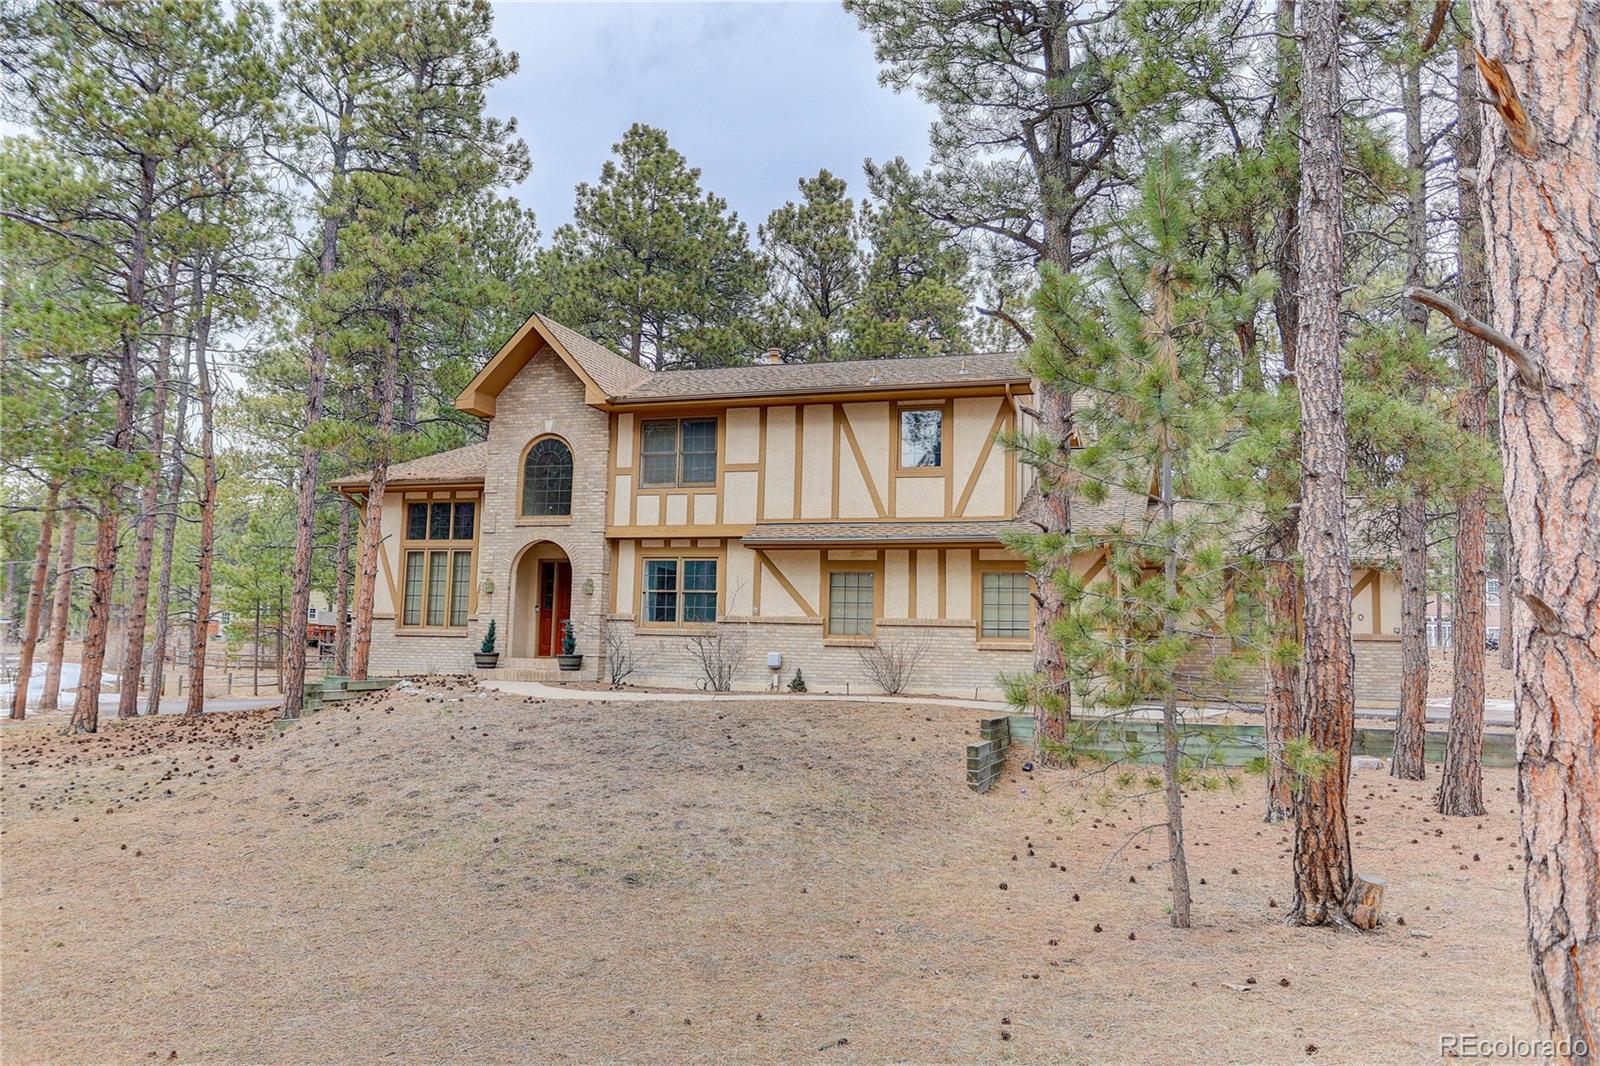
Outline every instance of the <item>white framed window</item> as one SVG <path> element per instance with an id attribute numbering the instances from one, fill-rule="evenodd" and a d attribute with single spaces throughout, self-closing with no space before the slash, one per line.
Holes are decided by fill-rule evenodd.
<path id="1" fill-rule="evenodd" d="M 644 559 L 640 619 L 643 624 L 666 626 L 712 624 L 717 620 L 719 567 L 717 558 L 668 557 Z"/>
<path id="2" fill-rule="evenodd" d="M 944 413 L 942 407 L 900 410 L 899 468 L 904 469 L 935 469 L 943 467 L 943 435 Z"/>

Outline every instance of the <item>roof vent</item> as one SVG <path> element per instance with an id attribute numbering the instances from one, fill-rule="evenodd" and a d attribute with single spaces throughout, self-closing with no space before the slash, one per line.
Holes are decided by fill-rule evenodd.
<path id="1" fill-rule="evenodd" d="M 967 362 L 965 357 L 963 357 L 959 365 L 958 376 L 970 376 L 971 372 L 968 367 Z"/>
<path id="2" fill-rule="evenodd" d="M 783 361 L 782 353 L 781 349 L 774 347 L 767 350 L 764 356 L 760 360 L 763 365 L 780 365 Z"/>

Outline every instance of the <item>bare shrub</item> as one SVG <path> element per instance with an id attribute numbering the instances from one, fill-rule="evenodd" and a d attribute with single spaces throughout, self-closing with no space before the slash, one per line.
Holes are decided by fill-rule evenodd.
<path id="1" fill-rule="evenodd" d="M 857 653 L 865 673 L 885 694 L 893 695 L 903 693 L 910 684 L 918 668 L 930 651 L 928 642 L 921 637 L 899 640 L 880 640 L 872 646 L 858 649 Z"/>
<path id="2" fill-rule="evenodd" d="M 626 629 L 615 624 L 607 622 L 602 625 L 601 633 L 606 665 L 610 682 L 615 688 L 624 685 L 628 677 L 638 670 L 645 660 L 642 648 L 631 639 Z"/>
<path id="3" fill-rule="evenodd" d="M 687 655 L 701 673 L 699 685 L 703 689 L 720 692 L 730 691 L 733 680 L 746 659 L 746 637 L 743 629 L 735 630 L 725 622 L 694 631 L 687 639 Z"/>

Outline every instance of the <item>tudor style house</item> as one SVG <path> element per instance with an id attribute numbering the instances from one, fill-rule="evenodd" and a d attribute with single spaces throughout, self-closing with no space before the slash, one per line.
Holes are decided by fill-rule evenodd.
<path id="1" fill-rule="evenodd" d="M 374 617 L 372 667 L 378 673 L 465 672 L 491 619 L 498 624 L 501 677 L 553 680 L 565 622 L 573 622 L 585 679 L 605 679 L 605 629 L 639 658 L 631 683 L 695 687 L 702 674 L 689 648 L 694 635 L 720 630 L 745 651 L 733 678 L 736 689 L 768 688 L 802 670 L 812 691 L 873 691 L 860 649 L 912 638 L 927 649 L 909 692 L 996 696 L 998 674 L 1031 666 L 1032 600 L 1021 560 L 1000 543 L 1031 485 L 1031 473 L 998 440 L 1002 432 L 1026 423 L 1031 384 L 1011 353 L 785 366 L 776 361 L 726 368 L 652 373 L 540 314 L 534 314 L 467 386 L 456 406 L 488 421 L 486 441 L 391 467 L 382 508 L 382 547 Z M 1357 690 L 1366 700 L 1393 700 L 1398 688 L 1398 588 L 1393 574 L 1373 569 L 1356 573 Z M 337 483 L 352 498 L 366 492 L 365 476 Z M 1091 576 L 1104 562 L 1087 552 L 1074 569 Z M 1104 508 L 1145 508 L 1147 500 L 1113 498 Z M 1078 515 L 1091 524 L 1117 514 Z"/>

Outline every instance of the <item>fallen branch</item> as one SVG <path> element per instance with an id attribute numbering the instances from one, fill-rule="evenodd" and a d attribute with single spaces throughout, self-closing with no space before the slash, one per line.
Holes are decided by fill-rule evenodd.
<path id="1" fill-rule="evenodd" d="M 1460 331 L 1469 334 L 1502 351 L 1513 365 L 1527 387 L 1536 391 L 1543 391 L 1546 381 L 1543 370 L 1535 358 L 1512 339 L 1491 325 L 1473 316 L 1458 304 L 1448 298 L 1418 286 L 1408 286 L 1403 293 L 1405 298 L 1441 313 Z"/>

